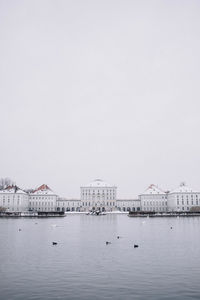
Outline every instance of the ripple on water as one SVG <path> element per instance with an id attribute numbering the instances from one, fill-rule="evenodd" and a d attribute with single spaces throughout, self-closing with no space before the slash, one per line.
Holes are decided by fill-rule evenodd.
<path id="1" fill-rule="evenodd" d="M 0 272 L 1 276 L 0 287 L 2 299 L 31 299 L 92 299 L 159 299 L 199 299 L 200 291 L 199 281 L 200 275 L 200 260 L 199 256 L 200 240 L 196 238 L 199 233 L 200 218 L 173 219 L 157 218 L 148 220 L 129 218 L 125 215 L 108 215 L 103 217 L 96 217 L 81 215 L 71 215 L 65 218 L 55 219 L 37 219 L 37 227 L 34 219 L 0 219 Z M 52 247 L 52 241 L 57 241 L 58 245 Z M 134 249 L 134 243 L 138 244 L 140 248 Z M 106 240 L 111 241 L 110 246 L 105 244 Z M 20 226 L 21 232 L 17 231 Z M 117 240 L 117 236 L 122 237 Z"/>

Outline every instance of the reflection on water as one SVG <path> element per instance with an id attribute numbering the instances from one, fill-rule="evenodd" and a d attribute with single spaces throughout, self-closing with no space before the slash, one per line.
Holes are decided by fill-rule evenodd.
<path id="1" fill-rule="evenodd" d="M 174 299 L 199 299 L 200 291 L 199 279 L 200 275 L 200 241 L 199 236 L 200 218 L 129 218 L 125 215 L 113 215 L 102 216 L 69 215 L 65 218 L 31 219 L 0 219 L 0 283 L 1 299 L 90 299 Z M 53 241 L 59 242 L 56 246 L 51 245 Z M 133 248 L 134 244 L 138 244 L 140 248 Z M 106 246 L 106 241 L 110 241 L 112 243 Z"/>

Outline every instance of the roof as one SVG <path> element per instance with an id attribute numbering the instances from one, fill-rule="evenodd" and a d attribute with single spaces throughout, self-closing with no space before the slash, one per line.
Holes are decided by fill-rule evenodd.
<path id="1" fill-rule="evenodd" d="M 25 192 L 17 186 L 7 186 L 9 187 L 4 188 L 6 189 L 0 190 L 0 193 L 11 194 L 13 193 L 18 194 L 28 194 Z"/>
<path id="2" fill-rule="evenodd" d="M 156 195 L 157 194 L 164 194 L 166 193 L 155 185 L 153 184 L 152 184 L 145 190 L 145 192 L 141 194 L 143 195 L 147 195 L 152 194 Z"/>
<path id="3" fill-rule="evenodd" d="M 112 188 L 116 186 L 111 185 L 100 179 L 95 179 L 95 180 L 88 184 L 82 187 L 86 188 L 93 187 L 98 187 L 96 188 L 101 187 L 107 187 Z"/>
<path id="4" fill-rule="evenodd" d="M 35 191 L 30 194 L 32 195 L 55 195 L 55 193 L 47 186 L 49 185 L 43 184 L 42 185 L 38 187 L 38 188 L 34 190 Z"/>
<path id="5" fill-rule="evenodd" d="M 186 185 L 187 184 L 183 182 L 181 183 L 180 183 L 179 187 L 178 187 L 174 190 L 171 191 L 170 194 L 173 193 L 195 193 L 198 191 L 195 191 L 191 188 Z"/>

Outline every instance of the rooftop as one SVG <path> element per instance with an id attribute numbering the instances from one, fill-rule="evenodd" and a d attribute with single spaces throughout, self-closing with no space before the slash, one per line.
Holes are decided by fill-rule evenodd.
<path id="1" fill-rule="evenodd" d="M 7 193 L 12 194 L 10 193 L 24 194 L 28 194 L 25 192 L 17 186 L 15 185 L 11 185 L 13 186 L 7 186 L 5 189 L 1 190 L 0 189 L 0 193 L 5 193 L 5 194 Z"/>
<path id="2" fill-rule="evenodd" d="M 55 195 L 55 193 L 47 186 L 49 185 L 43 184 L 40 186 L 36 189 L 35 189 L 33 193 L 30 194 L 37 195 Z"/>
<path id="3" fill-rule="evenodd" d="M 108 187 L 112 188 L 116 186 L 110 185 L 112 184 L 107 183 L 104 181 L 100 179 L 95 179 L 95 180 L 88 184 L 82 187 L 86 188 L 89 187 L 87 188 L 92 187 Z"/>
<path id="4" fill-rule="evenodd" d="M 198 191 L 195 191 L 191 188 L 187 186 L 185 182 L 181 182 L 179 186 L 180 187 L 178 187 L 174 190 L 173 190 L 169 193 L 191 193 L 193 192 L 194 193 Z"/>
<path id="5" fill-rule="evenodd" d="M 141 194 L 143 195 L 155 194 L 153 195 L 157 194 L 165 194 L 165 192 L 156 186 L 157 185 L 152 184 L 145 190 L 145 192 Z"/>

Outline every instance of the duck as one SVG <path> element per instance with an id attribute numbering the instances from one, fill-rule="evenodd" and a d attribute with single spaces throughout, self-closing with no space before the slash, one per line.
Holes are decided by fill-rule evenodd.
<path id="1" fill-rule="evenodd" d="M 139 246 L 140 245 L 134 244 L 134 248 L 138 248 Z"/>
<path id="2" fill-rule="evenodd" d="M 52 242 L 52 245 L 57 245 L 59 243 L 56 242 Z"/>
<path id="3" fill-rule="evenodd" d="M 111 244 L 111 242 L 107 241 L 106 240 L 106 245 Z"/>

